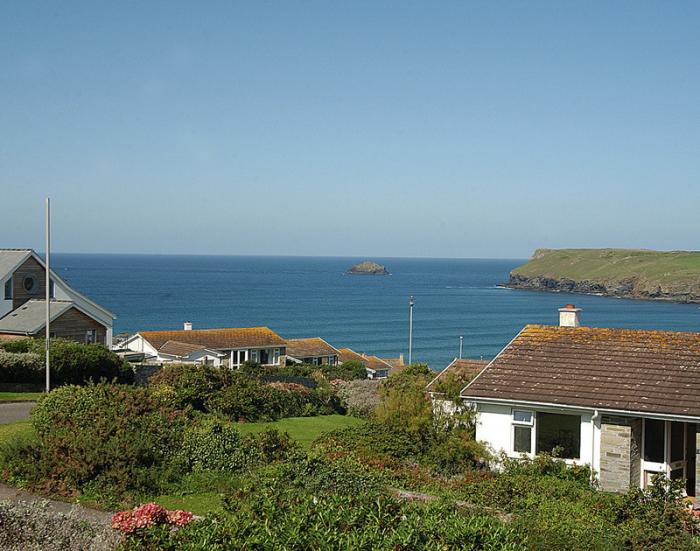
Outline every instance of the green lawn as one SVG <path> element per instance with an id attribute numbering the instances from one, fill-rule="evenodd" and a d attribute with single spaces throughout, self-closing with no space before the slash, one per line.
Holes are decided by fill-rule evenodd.
<path id="1" fill-rule="evenodd" d="M 297 417 L 285 418 L 275 422 L 259 423 L 241 423 L 236 426 L 242 434 L 255 433 L 260 432 L 268 428 L 275 428 L 281 431 L 286 432 L 304 448 L 308 448 L 313 441 L 323 433 L 334 430 L 358 425 L 364 423 L 364 421 L 354 417 L 339 415 L 328 415 L 326 416 L 304 417 Z"/>
<path id="2" fill-rule="evenodd" d="M 34 430 L 31 425 L 31 421 L 20 421 L 6 424 L 0 424 L 0 444 L 9 440 L 15 437 L 22 437 L 31 438 L 34 434 Z"/>
<path id="3" fill-rule="evenodd" d="M 43 394 L 42 392 L 0 392 L 0 402 L 32 401 L 38 400 Z"/>

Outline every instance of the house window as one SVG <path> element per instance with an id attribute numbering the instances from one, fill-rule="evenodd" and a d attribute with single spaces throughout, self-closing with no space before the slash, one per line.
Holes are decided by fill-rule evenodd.
<path id="1" fill-rule="evenodd" d="M 648 462 L 659 463 L 664 463 L 665 459 L 665 421 L 649 419 L 644 419 L 644 460 Z"/>
<path id="2" fill-rule="evenodd" d="M 532 454 L 532 435 L 534 424 L 534 416 L 532 411 L 526 410 L 512 410 L 512 433 L 513 451 L 517 453 L 523 453 Z"/>
<path id="3" fill-rule="evenodd" d="M 91 343 L 95 343 L 96 342 L 97 334 L 96 329 L 91 329 L 86 331 L 86 333 L 85 342 L 89 344 Z"/>
<path id="4" fill-rule="evenodd" d="M 256 364 L 258 363 L 258 350 L 251 350 L 250 353 L 250 362 Z"/>
<path id="5" fill-rule="evenodd" d="M 5 282 L 4 289 L 4 299 L 7 300 L 11 300 L 12 298 L 12 277 L 11 277 Z"/>
<path id="6" fill-rule="evenodd" d="M 273 365 L 279 365 L 280 361 L 280 350 L 279 348 L 275 348 L 273 352 Z"/>
<path id="7" fill-rule="evenodd" d="M 49 284 L 49 296 L 51 299 L 55 299 L 55 283 L 53 279 L 50 279 Z"/>
<path id="8" fill-rule="evenodd" d="M 576 459 L 580 457 L 580 446 L 581 416 L 539 412 L 537 416 L 536 443 L 536 453 L 549 453 L 556 449 L 559 453 L 560 457 L 566 459 Z"/>

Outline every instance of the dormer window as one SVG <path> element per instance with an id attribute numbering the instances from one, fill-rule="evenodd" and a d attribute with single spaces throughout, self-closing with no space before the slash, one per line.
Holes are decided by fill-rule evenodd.
<path id="1" fill-rule="evenodd" d="M 4 288 L 4 299 L 7 300 L 12 300 L 12 285 L 13 281 L 11 276 L 5 283 Z"/>

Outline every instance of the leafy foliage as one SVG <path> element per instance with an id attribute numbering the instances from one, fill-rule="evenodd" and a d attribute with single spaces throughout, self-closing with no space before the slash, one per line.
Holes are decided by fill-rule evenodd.
<path id="1" fill-rule="evenodd" d="M 133 383 L 133 371 L 128 363 L 100 344 L 85 344 L 62 339 L 50 339 L 50 362 L 52 386 L 68 384 L 84 384 L 89 381 L 112 380 L 122 383 Z M 39 339 L 27 339 L 13 340 L 0 343 L 0 382 L 11 383 L 24 383 L 43 384 L 45 376 L 43 362 L 44 342 Z"/>
<path id="2" fill-rule="evenodd" d="M 354 380 L 344 382 L 338 386 L 338 395 L 350 415 L 365 418 L 369 418 L 373 417 L 380 403 L 380 397 L 379 392 L 381 381 L 368 379 L 362 380 Z"/>
<path id="3" fill-rule="evenodd" d="M 39 401 L 33 412 L 32 419 L 38 442 L 26 448 L 22 475 L 32 484 L 47 484 L 57 490 L 77 489 L 88 483 L 103 485 L 120 495 L 132 490 L 157 489 L 158 469 L 165 467 L 173 453 L 179 448 L 186 418 L 182 413 L 163 405 L 143 388 L 103 383 L 82 386 L 65 386 L 51 392 Z"/>

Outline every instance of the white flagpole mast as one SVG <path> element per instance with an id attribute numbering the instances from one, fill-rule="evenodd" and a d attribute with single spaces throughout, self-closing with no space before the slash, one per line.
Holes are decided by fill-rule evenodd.
<path id="1" fill-rule="evenodd" d="M 413 322 L 413 315 L 414 297 L 410 295 L 409 302 L 409 343 L 408 360 L 408 364 L 412 366 L 412 344 Z"/>
<path id="2" fill-rule="evenodd" d="M 50 392 L 50 363 L 49 359 L 50 325 L 50 266 L 50 200 L 47 196 L 45 203 L 45 235 L 46 267 L 45 282 L 46 280 L 45 291 L 45 331 L 45 353 L 46 387 L 46 392 Z"/>
<path id="3" fill-rule="evenodd" d="M 462 359 L 463 347 L 463 336 L 460 336 L 459 339 L 459 359 Z"/>

